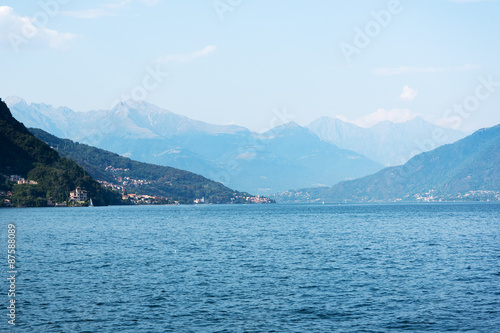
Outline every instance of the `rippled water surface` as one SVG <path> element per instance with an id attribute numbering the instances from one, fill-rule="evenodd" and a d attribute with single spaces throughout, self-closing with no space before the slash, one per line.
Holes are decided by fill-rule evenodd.
<path id="1" fill-rule="evenodd" d="M 461 331 L 500 332 L 500 204 L 422 204 L 417 205 L 353 205 L 181 206 L 17 209 L 0 209 L 2 246 L 7 253 L 7 223 L 15 223 L 17 231 L 17 240 L 16 325 L 12 332 L 343 332 Z M 12 329 L 7 323 L 7 263 L 5 254 L 0 287 L 4 306 L 0 318 L 0 332 Z"/>

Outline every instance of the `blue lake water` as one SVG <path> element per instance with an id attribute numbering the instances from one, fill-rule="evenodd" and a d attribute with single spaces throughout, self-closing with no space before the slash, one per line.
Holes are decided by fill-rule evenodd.
<path id="1" fill-rule="evenodd" d="M 8 288 L 6 254 L 2 267 L 0 289 L 3 302 L 0 318 L 0 332 L 29 332 L 354 332 L 455 331 L 500 332 L 500 204 L 416 204 L 412 205 L 231 205 L 13 209 L 0 209 L 2 251 L 7 254 L 7 223 L 15 223 L 17 232 L 16 323 L 14 330 L 7 322 Z"/>

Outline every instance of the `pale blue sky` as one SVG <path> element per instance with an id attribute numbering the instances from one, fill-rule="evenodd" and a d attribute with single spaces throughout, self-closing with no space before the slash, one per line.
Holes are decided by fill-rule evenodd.
<path id="1" fill-rule="evenodd" d="M 145 100 L 179 114 L 217 124 L 235 123 L 259 131 L 267 127 L 274 116 L 273 109 L 285 107 L 298 123 L 304 125 L 321 116 L 337 116 L 366 125 L 382 119 L 405 119 L 415 114 L 444 125 L 460 125 L 460 129 L 471 130 L 500 123 L 500 84 L 486 87 L 480 79 L 500 82 L 500 23 L 500 1 L 401 0 L 399 6 L 393 6 L 391 1 L 340 1 L 314 0 L 310 1 L 218 0 L 147 0 L 98 1 L 42 0 L 38 1 L 2 1 L 0 9 L 0 98 L 16 94 L 30 102 L 42 102 L 58 106 L 67 106 L 76 110 L 107 109 L 123 95 L 146 92 Z M 349 63 L 340 48 L 348 44 L 355 47 L 356 28 L 373 27 L 369 45 L 360 45 Z M 377 23 L 371 13 L 393 10 L 389 23 L 384 27 Z M 465 100 L 470 111 L 446 111 Z M 167 77 L 160 75 L 158 82 L 146 76 L 156 70 L 169 73 Z M 232 10 L 219 13 L 213 8 L 216 3 L 223 8 L 232 3 Z M 58 3 L 58 8 L 43 9 L 39 3 Z M 33 25 L 38 26 L 36 34 L 29 30 Z"/>

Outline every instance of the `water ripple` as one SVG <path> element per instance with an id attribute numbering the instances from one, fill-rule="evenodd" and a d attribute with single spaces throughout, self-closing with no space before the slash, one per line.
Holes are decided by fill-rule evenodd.
<path id="1" fill-rule="evenodd" d="M 121 207 L 59 209 L 2 209 L 2 223 L 16 222 L 18 233 L 17 332 L 316 332 L 459 331 L 496 332 L 500 326 L 500 251 L 500 204 L 435 204 L 431 205 L 321 205 L 273 206 Z M 10 330 L 5 320 L 0 325 L 1 332 Z M 2 279 L 0 290 L 8 290 L 6 281 Z M 3 232 L 3 245 L 8 240 Z"/>

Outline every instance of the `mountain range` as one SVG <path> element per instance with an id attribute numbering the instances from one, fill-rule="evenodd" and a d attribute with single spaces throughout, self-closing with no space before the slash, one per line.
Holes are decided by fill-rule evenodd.
<path id="1" fill-rule="evenodd" d="M 0 99 L 0 184 L 0 205 L 24 207 L 29 206 L 45 206 L 55 204 L 73 204 L 69 199 L 70 192 L 79 187 L 87 192 L 89 200 L 92 199 L 95 205 L 127 204 L 122 198 L 123 190 L 132 194 L 131 198 L 149 198 L 153 196 L 162 203 L 268 203 L 272 201 L 259 197 L 253 197 L 247 193 L 239 192 L 199 175 L 186 171 L 164 166 L 152 165 L 131 160 L 113 153 L 89 146 L 58 138 L 40 129 L 28 129 L 13 117 L 7 105 Z"/>
<path id="2" fill-rule="evenodd" d="M 394 166 L 403 164 L 417 154 L 431 150 L 445 144 L 451 143 L 463 138 L 467 135 L 460 131 L 442 128 L 428 122 L 418 116 L 403 123 L 395 123 L 388 121 L 382 121 L 369 128 L 363 128 L 336 118 L 322 117 L 312 122 L 308 128 L 321 139 L 345 149 L 349 149 L 360 153 L 373 160 L 386 166 Z"/>
<path id="3" fill-rule="evenodd" d="M 313 188 L 283 192 L 275 197 L 279 202 L 332 202 L 336 203 L 353 202 L 427 201 L 472 200 L 500 200 L 500 124 L 493 127 L 479 130 L 471 135 L 452 144 L 443 145 L 431 151 L 419 154 L 400 166 L 386 168 L 374 174 L 356 180 L 341 182 L 331 187 Z"/>
<path id="4" fill-rule="evenodd" d="M 40 128 L 56 136 L 98 147 L 138 161 L 173 167 L 197 173 L 241 191 L 263 194 L 270 194 L 291 189 L 332 185 L 338 182 L 358 178 L 374 173 L 386 166 L 405 162 L 416 154 L 462 138 L 465 134 L 433 125 L 419 118 L 400 124 L 384 122 L 370 128 L 364 128 L 332 118 L 320 118 L 306 127 L 291 123 L 280 125 L 265 133 L 255 133 L 243 127 L 231 125 L 214 125 L 184 117 L 144 102 L 123 102 L 108 110 L 77 112 L 65 107 L 56 108 L 45 104 L 28 104 L 20 98 L 12 97 L 7 102 L 16 118 L 27 126 Z"/>
<path id="5" fill-rule="evenodd" d="M 187 171 L 135 161 L 108 151 L 82 144 L 76 143 L 68 139 L 60 139 L 42 130 L 31 128 L 28 130 L 39 139 L 53 147 L 62 156 L 77 163 L 82 167 L 95 179 L 107 186 L 139 195 L 158 196 L 169 198 L 169 202 L 176 202 L 188 204 L 202 200 L 205 203 L 244 203 L 255 202 L 257 198 L 253 197 L 249 194 L 231 190 L 223 185 Z M 269 202 L 263 198 L 259 198 L 259 202 Z"/>

